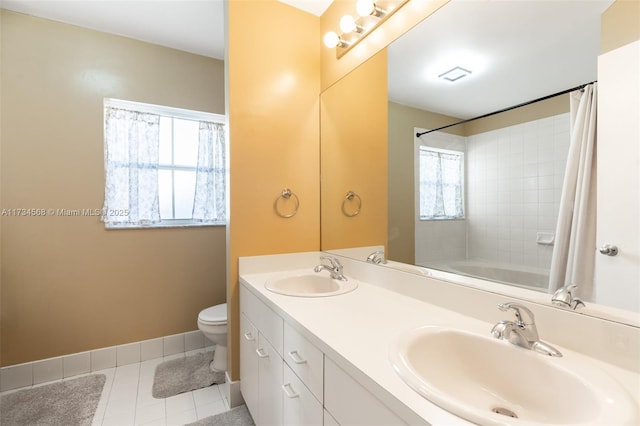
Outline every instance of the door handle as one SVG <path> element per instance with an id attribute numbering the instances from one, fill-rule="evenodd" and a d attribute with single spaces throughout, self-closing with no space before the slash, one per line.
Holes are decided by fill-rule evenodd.
<path id="1" fill-rule="evenodd" d="M 599 252 L 604 255 L 611 256 L 615 256 L 618 254 L 618 250 L 617 246 L 608 244 L 605 244 L 599 248 Z"/>

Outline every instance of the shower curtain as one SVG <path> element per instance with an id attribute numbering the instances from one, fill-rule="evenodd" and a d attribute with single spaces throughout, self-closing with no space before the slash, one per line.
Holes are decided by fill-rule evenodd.
<path id="1" fill-rule="evenodd" d="M 553 292 L 564 285 L 577 284 L 576 294 L 583 300 L 592 300 L 594 279 L 596 222 L 596 121 L 597 83 L 592 83 L 579 90 L 570 93 L 570 112 L 571 138 L 562 192 L 550 273 L 549 292 Z"/>

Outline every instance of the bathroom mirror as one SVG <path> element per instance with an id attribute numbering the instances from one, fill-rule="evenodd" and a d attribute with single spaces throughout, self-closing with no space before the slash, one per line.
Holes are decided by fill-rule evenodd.
<path id="1" fill-rule="evenodd" d="M 453 0 L 388 47 L 389 132 L 388 191 L 388 208 L 389 222 L 387 256 L 391 264 L 411 264 L 501 283 L 490 290 L 538 301 L 550 300 L 550 295 L 545 294 L 552 249 L 569 129 L 569 100 L 566 94 L 539 103 L 445 130 L 440 136 L 452 136 L 453 141 L 436 141 L 440 148 L 453 149 L 456 138 L 467 138 L 463 145 L 474 143 L 467 137 L 490 131 L 514 132 L 514 127 L 537 121 L 539 127 L 555 126 L 558 134 L 534 135 L 530 138 L 552 137 L 565 147 L 556 150 L 558 155 L 547 159 L 554 169 L 546 178 L 536 180 L 545 203 L 543 216 L 527 219 L 537 221 L 536 226 L 487 229 L 479 231 L 469 230 L 465 219 L 441 221 L 422 221 L 416 219 L 415 166 L 416 144 L 414 126 L 423 131 L 507 108 L 597 80 L 597 58 L 600 53 L 600 17 L 614 1 L 573 2 L 473 2 Z M 506 277 L 486 276 L 480 271 L 491 266 L 480 261 L 468 262 L 468 270 L 451 266 L 451 259 L 468 261 L 470 233 L 495 245 L 497 257 L 493 263 L 515 263 L 522 273 Z M 467 184 L 465 190 L 465 213 L 469 215 L 472 201 L 479 198 L 498 203 L 497 194 L 471 193 L 473 185 Z M 521 217 L 495 216 L 494 222 L 525 222 L 521 206 L 507 213 Z M 492 172 L 497 174 L 514 167 L 497 164 Z M 452 69 L 459 74 L 444 80 L 438 77 Z M 535 286 L 525 282 L 525 278 L 531 278 L 531 271 L 537 274 Z M 588 309 L 580 312 L 599 316 L 598 310 Z M 520 175 L 520 184 L 533 184 Z M 450 243 L 455 240 L 462 241 L 456 248 Z M 506 282 L 518 287 L 513 292 Z M 421 138 L 425 145 L 429 136 Z"/>

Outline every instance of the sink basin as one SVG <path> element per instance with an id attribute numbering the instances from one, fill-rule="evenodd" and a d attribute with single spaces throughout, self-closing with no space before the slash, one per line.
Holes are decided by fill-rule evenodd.
<path id="1" fill-rule="evenodd" d="M 358 287 L 358 282 L 350 277 L 347 281 L 342 281 L 333 279 L 328 275 L 317 273 L 305 273 L 270 279 L 265 283 L 265 287 L 270 291 L 284 295 L 302 297 L 322 297 L 333 296 L 346 293 L 354 290 Z"/>
<path id="2" fill-rule="evenodd" d="M 576 357 L 572 359 L 548 357 L 497 339 L 450 328 L 432 326 L 415 329 L 403 334 L 390 347 L 390 359 L 397 373 L 408 385 L 425 398 L 451 413 L 480 425 L 547 425 L 551 424 L 594 425 L 614 425 L 638 424 L 638 405 L 618 382 L 594 365 L 586 358 Z"/>

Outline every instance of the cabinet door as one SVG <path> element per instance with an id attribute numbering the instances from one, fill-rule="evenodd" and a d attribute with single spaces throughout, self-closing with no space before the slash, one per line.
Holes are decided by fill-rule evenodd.
<path id="1" fill-rule="evenodd" d="M 325 408 L 339 424 L 357 426 L 376 426 L 403 425 L 407 424 L 388 408 L 375 396 L 327 357 L 325 357 Z"/>
<path id="2" fill-rule="evenodd" d="M 283 393 L 281 388 L 283 377 L 283 360 L 275 349 L 263 335 L 259 332 L 258 341 L 258 347 L 256 351 L 259 361 L 259 393 L 258 414 L 256 424 L 259 426 L 274 426 L 281 425 L 283 420 L 282 410 L 283 408 Z"/>
<path id="3" fill-rule="evenodd" d="M 258 418 L 258 400 L 259 384 L 258 357 L 256 351 L 258 347 L 258 331 L 244 313 L 241 313 L 240 320 L 240 381 L 241 392 L 248 408 L 253 418 Z"/>
<path id="4" fill-rule="evenodd" d="M 283 409 L 283 424 L 286 426 L 319 426 L 323 424 L 323 407 L 310 391 L 296 375 L 289 366 L 285 362 L 282 390 L 284 396 Z"/>

